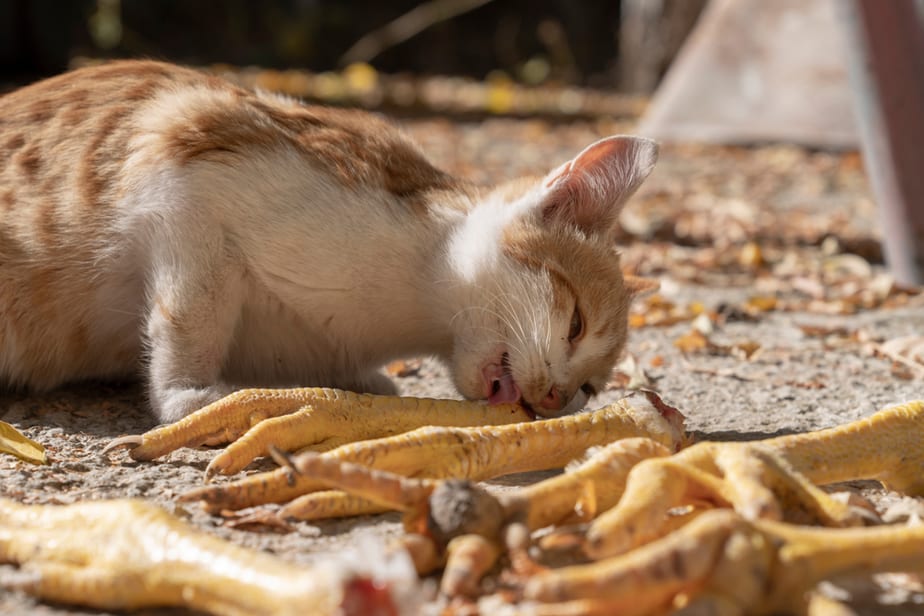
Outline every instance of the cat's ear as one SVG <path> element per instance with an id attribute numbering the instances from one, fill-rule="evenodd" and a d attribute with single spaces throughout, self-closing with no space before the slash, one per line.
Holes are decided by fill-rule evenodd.
<path id="1" fill-rule="evenodd" d="M 648 139 L 628 136 L 613 136 L 598 141 L 589 146 L 574 158 L 551 172 L 543 179 L 543 188 L 547 193 L 542 202 L 542 217 L 549 222 L 561 221 L 575 225 L 588 234 L 609 234 L 615 231 L 619 213 L 624 203 L 636 190 L 653 169 L 658 155 L 658 143 Z"/>

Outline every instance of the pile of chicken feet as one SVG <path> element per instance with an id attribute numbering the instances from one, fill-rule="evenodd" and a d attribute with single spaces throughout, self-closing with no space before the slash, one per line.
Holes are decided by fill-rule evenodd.
<path id="1" fill-rule="evenodd" d="M 291 520 L 353 515 L 395 509 L 403 512 L 406 533 L 395 553 L 409 555 L 418 576 L 441 574 L 439 611 L 460 614 L 686 614 L 837 613 L 837 605 L 813 591 L 819 582 L 846 572 L 924 571 L 924 525 L 881 525 L 817 486 L 857 479 L 876 479 L 889 488 L 913 496 L 924 496 L 924 400 L 895 405 L 862 420 L 830 429 L 751 442 L 692 442 L 683 431 L 683 415 L 652 394 L 637 395 L 594 411 L 533 422 L 520 407 L 363 395 L 324 389 L 242 390 L 176 423 L 113 441 L 109 450 L 127 448 L 134 459 L 150 460 L 181 447 L 232 443 L 209 464 L 207 476 L 236 473 L 260 455 L 273 455 L 280 468 L 196 489 L 181 496 L 217 512 L 285 502 L 285 506 L 252 513 L 245 521 L 284 526 Z M 354 567 L 305 567 L 241 548 L 195 530 L 152 505 L 134 501 L 104 501 L 63 506 L 27 506 L 0 499 L 0 561 L 20 565 L 19 588 L 46 599 L 110 609 L 163 605 L 185 606 L 218 614 L 397 614 L 420 608 L 411 598 L 416 580 L 389 580 Z M 492 492 L 476 482 L 509 473 L 563 467 L 566 472 L 521 488 Z"/>

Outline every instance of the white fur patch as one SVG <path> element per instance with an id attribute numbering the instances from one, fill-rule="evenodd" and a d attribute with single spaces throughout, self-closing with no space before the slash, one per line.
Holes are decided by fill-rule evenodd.
<path id="1" fill-rule="evenodd" d="M 496 265 L 500 249 L 500 242 L 503 229 L 510 223 L 539 205 L 546 191 L 541 189 L 534 189 L 513 203 L 503 201 L 499 196 L 493 195 L 473 208 L 451 238 L 449 252 L 453 269 L 467 282 L 474 282 L 481 271 Z"/>

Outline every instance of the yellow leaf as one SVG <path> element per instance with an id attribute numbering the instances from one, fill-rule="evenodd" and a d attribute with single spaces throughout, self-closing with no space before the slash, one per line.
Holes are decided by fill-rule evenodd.
<path id="1" fill-rule="evenodd" d="M 35 464 L 47 464 L 47 460 L 44 447 L 40 444 L 26 437 L 19 432 L 10 424 L 0 421 L 0 453 L 9 453 L 24 461 Z"/>
<path id="2" fill-rule="evenodd" d="M 372 91 L 377 87 L 378 75 L 376 71 L 371 65 L 364 63 L 354 63 L 346 67 L 343 72 L 343 75 L 349 88 L 357 92 L 364 93 L 368 93 Z"/>
<path id="3" fill-rule="evenodd" d="M 674 340 L 674 346 L 686 353 L 690 353 L 707 349 L 710 344 L 708 338 L 699 331 L 692 328 L 688 333 Z"/>
<path id="4" fill-rule="evenodd" d="M 738 254 L 738 260 L 740 265 L 749 269 L 757 269 L 764 265 L 764 260 L 760 246 L 754 242 L 749 242 L 742 247 Z"/>
<path id="5" fill-rule="evenodd" d="M 488 80 L 487 87 L 486 108 L 490 113 L 499 114 L 507 113 L 511 110 L 514 100 L 514 94 L 513 85 L 507 77 L 503 76 L 494 76 Z"/>
<path id="6" fill-rule="evenodd" d="M 644 314 L 637 313 L 629 314 L 629 326 L 633 328 L 639 328 L 644 327 L 647 323 L 646 318 Z"/>
<path id="7" fill-rule="evenodd" d="M 697 316 L 706 312 L 706 308 L 704 304 L 698 301 L 694 301 L 689 304 L 688 308 L 690 313 Z"/>
<path id="8" fill-rule="evenodd" d="M 772 296 L 753 296 L 748 299 L 744 305 L 744 309 L 747 313 L 752 315 L 771 311 L 776 309 L 778 303 L 776 298 Z"/>

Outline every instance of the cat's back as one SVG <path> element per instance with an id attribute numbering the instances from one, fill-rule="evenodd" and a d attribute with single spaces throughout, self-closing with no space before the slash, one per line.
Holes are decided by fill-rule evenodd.
<path id="1" fill-rule="evenodd" d="M 470 188 L 432 165 L 396 127 L 376 115 L 361 111 L 306 105 L 286 97 L 250 91 L 219 77 L 167 63 L 129 60 L 80 69 L 27 86 L 0 98 L 0 216 L 12 209 L 39 207 L 47 214 L 54 205 L 49 195 L 65 197 L 68 205 L 85 212 L 118 200 L 121 176 L 145 173 L 145 165 L 173 165 L 179 167 L 200 161 L 213 161 L 228 165 L 239 164 L 261 150 L 286 148 L 298 153 L 305 163 L 329 175 L 335 183 L 348 190 L 377 187 L 413 206 L 432 190 L 466 191 Z"/>
<path id="2" fill-rule="evenodd" d="M 0 97 L 0 383 L 51 385 L 71 377 L 115 375 L 133 371 L 140 348 L 138 304 L 143 295 L 135 262 L 126 253 L 131 242 L 118 236 L 114 205 L 125 193 L 125 168 L 132 143 L 138 132 L 138 116 L 149 102 L 167 91 L 199 82 L 202 78 L 194 71 L 156 62 L 122 62 L 78 70 L 29 85 Z M 97 354 L 87 352 L 94 348 L 106 348 Z"/>
<path id="3" fill-rule="evenodd" d="M 79 247 L 85 238 L 96 236 L 97 227 L 106 224 L 102 213 L 119 195 L 120 181 L 132 141 L 138 130 L 137 118 L 148 102 L 166 90 L 197 82 L 201 77 L 193 71 L 157 62 L 118 62 L 77 70 L 35 83 L 0 97 L 0 232 L 9 252 L 16 245 L 35 254 L 60 246 Z"/>
<path id="4" fill-rule="evenodd" d="M 190 231 L 177 206 L 194 210 L 214 208 L 196 222 L 208 233 L 250 220 L 282 219 L 264 214 L 274 207 L 281 216 L 314 216 L 310 229 L 325 229 L 324 236 L 343 253 L 343 239 L 359 235 L 339 222 L 349 218 L 373 234 L 382 234 L 381 223 L 399 222 L 401 241 L 406 241 L 409 221 L 424 219 L 434 191 L 445 194 L 452 210 L 468 207 L 467 187 L 430 164 L 411 142 L 385 120 L 364 112 L 308 106 L 283 97 L 252 92 L 220 78 L 170 64 L 146 61 L 125 61 L 80 69 L 25 87 L 0 97 L 0 382 L 52 385 L 68 378 L 117 374 L 139 358 L 147 277 L 152 262 L 147 252 L 152 229 L 161 236 L 160 244 L 182 243 L 169 238 L 171 228 Z M 279 183 L 297 182 L 300 176 L 322 177 L 331 191 L 323 204 L 288 203 Z M 233 197 L 239 188 L 261 196 L 245 205 Z M 271 233 L 292 235 L 294 226 L 285 222 Z M 260 161 L 273 163 L 266 174 L 258 173 Z M 291 238 L 293 246 L 304 246 L 304 237 Z M 336 208 L 355 208 L 350 218 Z M 245 229 L 233 229 L 230 233 L 254 235 Z M 244 217 L 233 208 L 254 210 Z M 318 191 L 300 190 L 297 194 L 310 196 Z M 266 249 L 267 242 L 250 242 L 256 246 Z M 198 192 L 189 188 L 200 179 Z"/>

